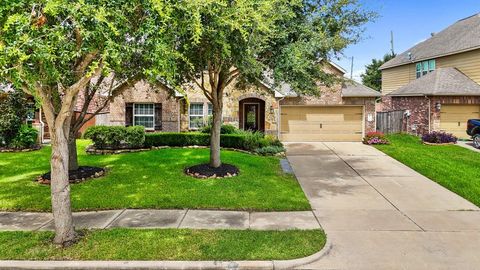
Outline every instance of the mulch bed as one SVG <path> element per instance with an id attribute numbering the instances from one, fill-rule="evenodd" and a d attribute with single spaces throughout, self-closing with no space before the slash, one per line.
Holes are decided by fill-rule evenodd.
<path id="1" fill-rule="evenodd" d="M 69 172 L 69 182 L 72 184 L 80 183 L 92 178 L 98 178 L 104 176 L 106 172 L 104 168 L 85 166 L 80 166 L 78 170 L 70 171 Z M 41 184 L 50 185 L 51 179 L 51 172 L 48 172 L 38 177 L 38 178 L 35 180 Z"/>
<path id="2" fill-rule="evenodd" d="M 0 153 L 18 152 L 28 152 L 35 151 L 41 149 L 41 145 L 37 145 L 31 148 L 25 148 L 21 149 L 11 148 L 0 147 Z"/>
<path id="3" fill-rule="evenodd" d="M 201 164 L 190 167 L 185 169 L 185 173 L 190 176 L 203 179 L 210 178 L 225 178 L 237 176 L 239 173 L 239 169 L 235 166 L 228 164 L 222 163 L 221 167 L 215 168 L 208 165 L 210 164 Z"/>

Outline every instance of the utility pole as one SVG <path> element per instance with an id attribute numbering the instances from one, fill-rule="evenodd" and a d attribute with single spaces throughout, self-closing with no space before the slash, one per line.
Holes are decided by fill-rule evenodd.
<path id="1" fill-rule="evenodd" d="M 352 81 L 353 77 L 353 68 L 354 62 L 354 58 L 352 55 L 351 60 L 351 67 L 350 78 Z"/>
<path id="2" fill-rule="evenodd" d="M 394 55 L 395 55 L 394 48 L 394 40 L 393 31 L 391 31 L 391 42 L 390 40 L 391 46 L 391 54 Z"/>

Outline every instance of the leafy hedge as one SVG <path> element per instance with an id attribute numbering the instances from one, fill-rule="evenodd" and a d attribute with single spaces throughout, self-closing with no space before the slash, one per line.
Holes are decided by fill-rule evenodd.
<path id="1" fill-rule="evenodd" d="M 163 132 L 161 133 L 147 133 L 145 136 L 145 147 L 172 146 L 177 146 L 179 147 L 196 145 L 201 146 L 208 146 L 210 143 L 210 135 L 203 133 L 192 133 Z M 254 151 L 254 150 L 269 146 L 283 147 L 282 143 L 279 140 L 272 136 L 265 136 L 261 133 L 243 132 L 244 133 L 232 134 L 221 134 L 221 147 L 230 148 L 241 149 L 249 151 Z"/>
<path id="2" fill-rule="evenodd" d="M 31 148 L 37 145 L 38 135 L 38 130 L 34 128 L 30 127 L 26 125 L 22 125 L 19 130 L 15 137 L 12 139 L 9 145 L 10 148 L 19 149 L 24 149 Z"/>
<path id="3" fill-rule="evenodd" d="M 122 127 L 124 126 L 93 126 L 88 128 L 84 134 L 84 138 L 91 139 L 97 149 L 110 149 L 133 148 L 139 148 L 143 147 L 145 140 L 145 134 L 144 127 L 140 126 Z"/>

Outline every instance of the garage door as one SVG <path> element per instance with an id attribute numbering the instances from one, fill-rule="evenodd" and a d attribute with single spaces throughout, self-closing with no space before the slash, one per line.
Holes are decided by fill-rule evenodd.
<path id="1" fill-rule="evenodd" d="M 441 105 L 440 124 L 440 129 L 449 133 L 452 133 L 459 138 L 466 139 L 470 137 L 466 133 L 468 119 L 480 119 L 480 105 Z"/>
<path id="2" fill-rule="evenodd" d="M 282 106 L 281 111 L 281 140 L 286 142 L 301 141 L 362 141 L 363 106 L 337 106 L 333 107 L 319 106 Z"/>

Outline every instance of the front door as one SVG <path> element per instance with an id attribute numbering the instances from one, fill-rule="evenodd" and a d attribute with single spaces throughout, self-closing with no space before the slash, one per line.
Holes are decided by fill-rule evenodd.
<path id="1" fill-rule="evenodd" d="M 244 122 L 244 129 L 246 130 L 250 130 L 255 131 L 259 130 L 259 104 L 258 104 L 246 103 L 248 104 L 244 104 L 244 118 L 243 116 Z"/>

